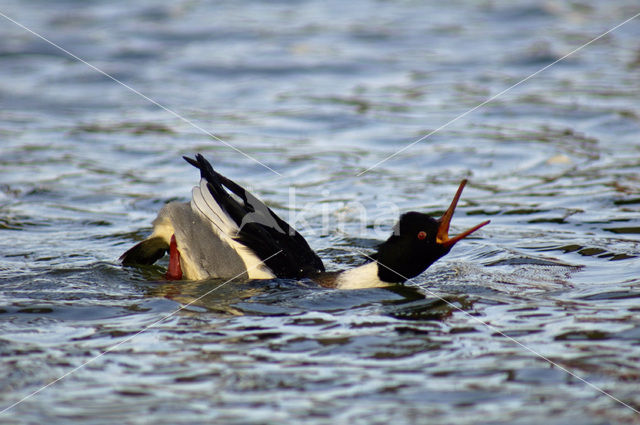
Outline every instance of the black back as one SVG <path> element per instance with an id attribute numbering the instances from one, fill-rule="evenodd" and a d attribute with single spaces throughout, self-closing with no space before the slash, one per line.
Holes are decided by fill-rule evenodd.
<path id="1" fill-rule="evenodd" d="M 202 171 L 200 176 L 207 181 L 207 187 L 214 199 L 227 215 L 237 224 L 240 229 L 235 239 L 249 248 L 266 264 L 278 278 L 300 278 L 310 276 L 325 270 L 322 261 L 300 234 L 252 194 L 233 181 L 216 172 L 211 165 L 201 154 L 197 154 L 195 158 L 182 157 L 189 163 Z M 229 191 L 240 198 L 240 202 L 228 192 Z"/>

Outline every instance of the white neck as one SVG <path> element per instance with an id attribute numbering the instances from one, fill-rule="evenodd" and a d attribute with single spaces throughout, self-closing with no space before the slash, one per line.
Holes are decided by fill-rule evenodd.
<path id="1" fill-rule="evenodd" d="M 356 289 L 391 286 L 394 283 L 385 282 L 379 279 L 378 274 L 378 263 L 374 261 L 343 272 L 338 275 L 336 282 L 336 289 Z"/>

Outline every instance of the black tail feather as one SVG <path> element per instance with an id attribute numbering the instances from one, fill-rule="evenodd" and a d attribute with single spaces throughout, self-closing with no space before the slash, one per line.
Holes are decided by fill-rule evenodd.
<path id="1" fill-rule="evenodd" d="M 242 187 L 215 171 L 211 165 L 201 154 L 197 154 L 195 160 L 186 157 L 182 157 L 201 171 L 201 177 L 207 181 L 207 187 L 214 198 L 227 214 L 240 226 L 243 218 L 247 213 L 253 211 L 253 207 L 249 206 L 247 201 L 246 192 Z M 225 187 L 242 199 L 242 205 L 225 190 Z"/>

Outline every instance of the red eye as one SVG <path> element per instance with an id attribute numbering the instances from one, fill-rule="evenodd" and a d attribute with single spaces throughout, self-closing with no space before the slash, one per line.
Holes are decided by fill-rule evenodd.
<path id="1" fill-rule="evenodd" d="M 417 237 L 418 239 L 423 240 L 425 239 L 427 235 L 425 231 L 420 231 L 417 235 Z"/>

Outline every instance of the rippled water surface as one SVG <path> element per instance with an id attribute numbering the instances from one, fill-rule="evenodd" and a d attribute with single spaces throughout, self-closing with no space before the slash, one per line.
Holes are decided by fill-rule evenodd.
<path id="1" fill-rule="evenodd" d="M 0 414 L 2 424 L 82 423 L 367 424 L 455 423 L 460 424 L 640 424 L 640 363 L 640 20 L 635 19 L 444 128 L 438 128 L 639 12 L 636 1 L 330 1 L 272 2 L 146 1 L 2 1 L 0 11 L 169 109 L 164 110 L 0 16 L 0 410 L 34 394 Z M 452 224 L 455 232 L 490 218 L 492 223 L 404 287 L 347 291 L 324 289 L 307 282 L 273 280 L 221 286 L 219 281 L 168 282 L 162 277 L 166 263 L 142 269 L 120 267 L 119 254 L 149 233 L 151 220 L 166 201 L 187 200 L 198 173 L 180 158 L 198 152 L 212 159 L 220 171 L 248 187 L 297 227 L 333 271 L 359 263 L 389 231 L 399 210 L 441 214 L 462 178 L 470 180 Z M 439 131 L 360 176 L 363 171 L 434 130 Z M 207 130 L 247 156 L 206 135 Z"/>

